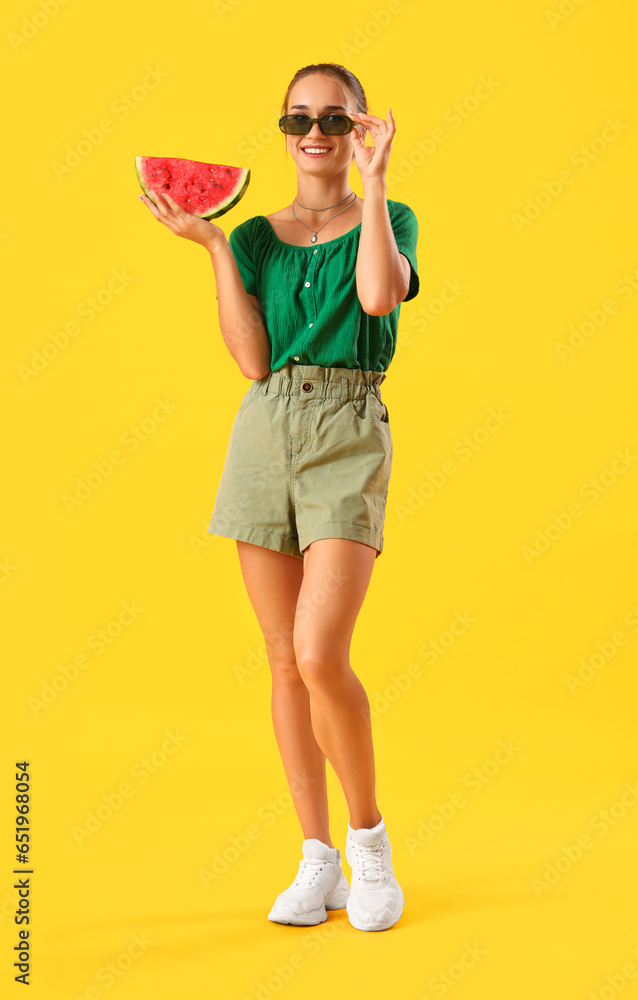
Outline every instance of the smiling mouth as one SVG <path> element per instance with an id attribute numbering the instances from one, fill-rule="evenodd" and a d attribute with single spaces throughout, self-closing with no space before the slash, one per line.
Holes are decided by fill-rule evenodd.
<path id="1" fill-rule="evenodd" d="M 328 153 L 333 147 L 301 147 L 305 155 L 309 155 L 311 157 L 319 157 Z M 309 150 L 317 150 L 314 152 L 309 152 Z"/>

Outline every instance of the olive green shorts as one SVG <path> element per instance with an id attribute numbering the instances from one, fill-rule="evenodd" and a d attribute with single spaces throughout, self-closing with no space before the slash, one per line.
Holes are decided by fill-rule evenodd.
<path id="1" fill-rule="evenodd" d="M 280 369 L 252 382 L 238 409 L 232 428 L 208 533 L 247 542 L 299 557 L 312 541 L 324 538 L 343 538 L 363 542 L 377 549 L 377 558 L 383 549 L 383 531 L 393 449 L 388 410 L 381 398 L 380 387 L 387 375 L 383 372 L 287 363 Z"/>

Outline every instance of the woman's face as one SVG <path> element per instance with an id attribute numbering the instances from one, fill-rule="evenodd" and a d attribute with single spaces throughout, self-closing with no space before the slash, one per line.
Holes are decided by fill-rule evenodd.
<path id="1" fill-rule="evenodd" d="M 298 169 L 322 176 L 337 174 L 349 168 L 353 155 L 351 135 L 323 135 L 318 123 L 314 123 L 308 135 L 286 135 L 287 147 Z M 313 73 L 297 82 L 291 89 L 286 114 L 305 114 L 312 118 L 317 118 L 324 114 L 335 113 L 348 114 L 355 111 L 336 80 L 324 73 Z M 309 146 L 320 147 L 327 151 L 321 153 L 304 152 L 304 148 Z M 356 126 L 363 140 L 363 130 L 361 126 Z"/>

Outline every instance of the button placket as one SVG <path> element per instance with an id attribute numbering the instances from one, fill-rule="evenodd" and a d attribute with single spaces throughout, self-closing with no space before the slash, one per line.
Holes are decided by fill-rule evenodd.
<path id="1" fill-rule="evenodd" d="M 303 288 L 306 289 L 312 289 L 314 274 L 315 256 L 318 252 L 318 248 L 315 248 L 310 256 Z M 316 312 L 313 292 L 307 293 L 312 296 L 312 307 L 308 307 L 306 311 L 308 317 L 312 316 L 312 321 L 308 322 L 308 329 L 311 330 L 313 328 L 316 317 Z"/>

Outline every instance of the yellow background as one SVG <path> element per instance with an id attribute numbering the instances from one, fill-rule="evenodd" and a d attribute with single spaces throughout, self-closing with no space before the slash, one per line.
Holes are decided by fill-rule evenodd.
<path id="1" fill-rule="evenodd" d="M 502 998 L 638 996 L 635 892 L 638 821 L 635 663 L 638 644 L 636 330 L 638 296 L 635 11 L 622 2 L 426 3 L 191 3 L 186 6 L 82 3 L 29 0 L 4 7 L 2 206 L 0 250 L 4 282 L 2 601 L 4 645 L 1 807 L 0 968 L 3 996 L 22 995 L 14 976 L 14 761 L 29 759 L 32 779 L 31 998 L 205 998 Z M 398 126 L 389 166 L 388 197 L 409 203 L 419 219 L 420 295 L 402 307 L 398 349 L 383 387 L 395 446 L 384 545 L 354 636 L 351 660 L 372 701 L 380 803 L 407 903 L 399 925 L 376 936 L 354 930 L 343 910 L 312 930 L 272 924 L 266 913 L 296 873 L 302 840 L 269 720 L 270 683 L 260 631 L 244 590 L 234 542 L 206 534 L 235 411 L 248 385 L 223 344 L 217 321 L 214 278 L 207 252 L 158 226 L 138 198 L 135 155 L 176 156 L 251 167 L 251 186 L 237 207 L 218 221 L 225 230 L 291 203 L 297 178 L 275 123 L 286 87 L 297 68 L 319 60 L 343 63 L 361 78 L 373 115 L 393 110 Z M 63 499 L 117 448 L 124 459 L 71 511 Z M 344 851 L 347 813 L 340 788 L 329 768 L 333 840 Z M 23 370 L 74 320 L 78 332 L 31 378 Z M 55 168 L 86 135 L 101 139 L 61 177 Z M 135 424 L 149 429 L 135 450 L 123 443 Z M 105 293 L 114 270 L 129 276 L 120 291 Z M 102 292 L 103 309 L 89 320 L 86 302 Z M 169 401 L 172 411 L 153 423 L 158 399 Z M 99 629 L 111 629 L 103 652 L 94 643 Z M 116 624 L 128 601 L 137 616 Z M 55 681 L 50 703 L 33 707 Z M 125 117 L 120 95 L 134 95 Z"/>

